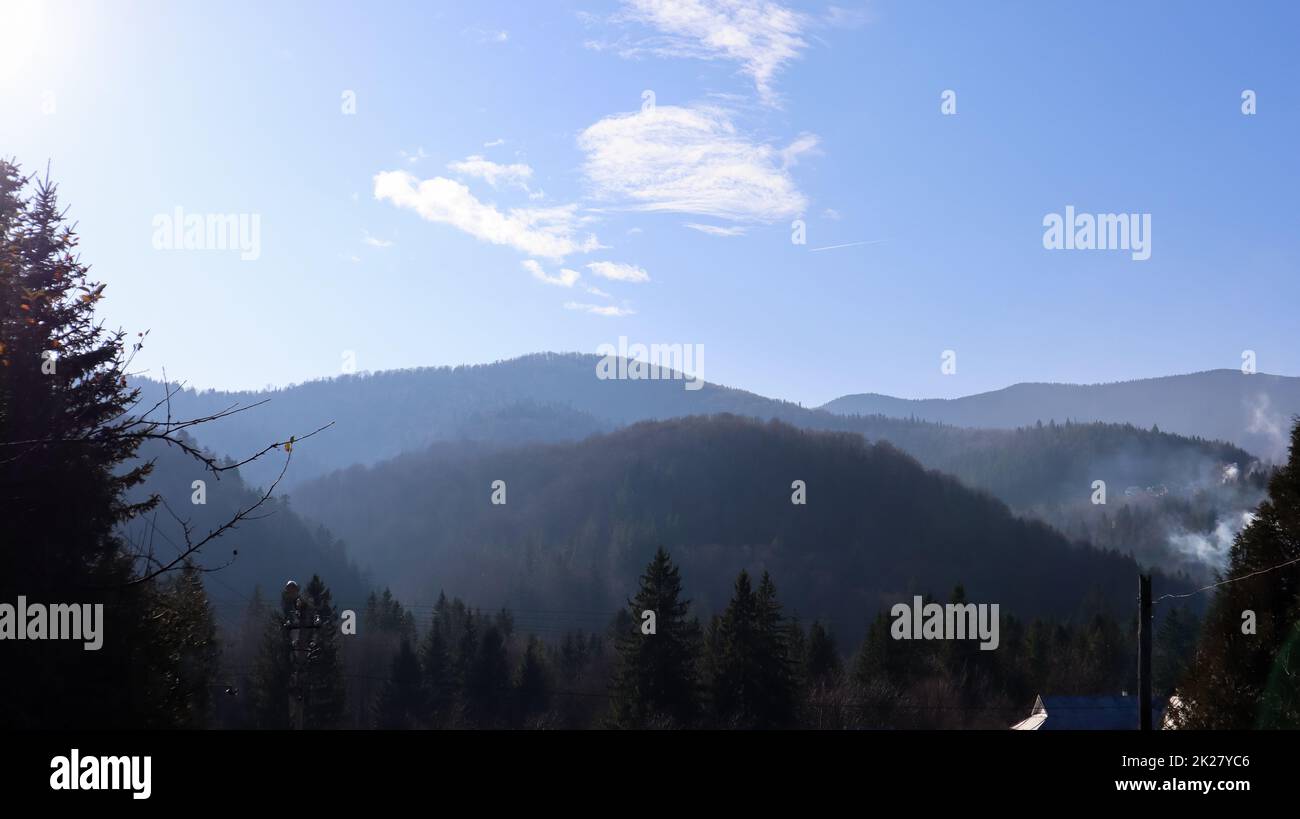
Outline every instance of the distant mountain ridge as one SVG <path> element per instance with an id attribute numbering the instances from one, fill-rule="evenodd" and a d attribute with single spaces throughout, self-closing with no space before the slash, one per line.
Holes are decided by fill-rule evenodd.
<path id="1" fill-rule="evenodd" d="M 837 414 L 709 383 L 688 391 L 680 380 L 600 380 L 596 374 L 597 355 L 547 353 L 485 365 L 391 371 L 309 382 L 280 390 L 242 393 L 182 391 L 172 399 L 172 412 L 180 417 L 204 416 L 238 404 L 247 406 L 268 398 L 267 404 L 201 427 L 196 434 L 208 449 L 239 458 L 275 441 L 333 422 L 334 427 L 296 449 L 286 488 L 354 464 L 370 465 L 441 442 L 472 441 L 495 446 L 574 441 L 641 421 L 725 413 L 762 420 L 780 420 L 805 429 L 858 433 L 873 441 L 889 441 L 928 467 L 948 472 L 1019 507 L 1086 496 L 1095 478 L 1118 486 L 1215 481 L 1223 463 L 1248 463 L 1254 456 L 1234 446 L 1117 425 L 1029 425 L 1025 430 L 977 429 L 901 418 Z M 257 462 L 243 469 L 249 483 L 264 484 L 274 477 L 270 463 Z M 147 394 L 161 395 L 161 383 L 140 381 Z"/>
<path id="2" fill-rule="evenodd" d="M 1300 413 L 1300 378 L 1222 369 L 1188 374 L 1088 385 L 1045 383 L 1020 383 L 998 390 L 952 399 L 904 399 L 873 393 L 846 395 L 828 402 L 820 409 L 840 414 L 912 418 L 966 427 L 1007 429 L 1054 421 L 1130 423 L 1140 427 L 1158 426 L 1162 431 L 1226 441 L 1274 462 L 1283 461 L 1292 417 Z"/>

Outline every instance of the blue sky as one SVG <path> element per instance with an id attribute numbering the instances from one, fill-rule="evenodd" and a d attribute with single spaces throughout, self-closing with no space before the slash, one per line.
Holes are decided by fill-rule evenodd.
<path id="1" fill-rule="evenodd" d="M 702 0 L 428 3 L 13 3 L 0 16 L 0 150 L 35 171 L 49 165 L 82 235 L 83 256 L 109 285 L 101 312 L 110 325 L 151 332 L 141 366 L 204 387 L 258 387 L 336 375 L 348 350 L 361 370 L 483 362 L 544 350 L 593 352 L 604 342 L 703 344 L 705 379 L 814 405 L 850 391 L 947 398 L 1027 381 L 1101 382 L 1240 365 L 1242 350 L 1255 350 L 1260 371 L 1299 375 L 1300 217 L 1293 189 L 1300 176 L 1300 93 L 1294 37 L 1300 13 L 1284 4 L 793 2 Z M 1135 262 L 1126 251 L 1045 251 L 1043 218 L 1070 205 L 1082 212 L 1151 214 L 1151 258 Z M 260 256 L 251 262 L 228 250 L 156 250 L 154 218 L 180 206 L 186 214 L 254 214 L 260 219 Z M 957 373 L 941 374 L 942 351 L 957 352 Z M 1257 114 L 1242 114 L 1242 90 L 1255 91 Z M 956 92 L 956 115 L 941 113 L 941 93 Z M 791 242 L 795 219 L 806 224 L 806 245 Z M 343 113 L 343 92 L 355 92 L 355 114 Z"/>

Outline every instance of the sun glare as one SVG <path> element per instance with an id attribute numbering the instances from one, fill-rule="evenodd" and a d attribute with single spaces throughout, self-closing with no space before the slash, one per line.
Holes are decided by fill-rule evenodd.
<path id="1" fill-rule="evenodd" d="M 4 0 L 0 5 L 0 81 L 7 85 L 13 80 L 21 80 L 29 71 L 33 57 L 37 54 L 44 36 L 46 9 L 42 0 Z"/>

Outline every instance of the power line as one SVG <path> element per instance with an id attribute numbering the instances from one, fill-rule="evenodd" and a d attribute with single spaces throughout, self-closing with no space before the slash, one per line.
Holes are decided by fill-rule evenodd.
<path id="1" fill-rule="evenodd" d="M 1280 569 L 1300 562 L 1300 558 L 1296 558 L 1277 565 L 1256 571 L 1240 577 L 1225 580 L 1199 588 L 1187 593 L 1179 594 L 1165 594 L 1155 600 L 1156 604 L 1165 599 L 1180 599 L 1190 597 L 1196 594 L 1225 585 L 1247 579 Z"/>

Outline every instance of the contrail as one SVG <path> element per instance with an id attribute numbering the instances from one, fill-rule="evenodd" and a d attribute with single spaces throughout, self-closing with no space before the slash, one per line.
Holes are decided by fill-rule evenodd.
<path id="1" fill-rule="evenodd" d="M 810 249 L 810 252 L 815 252 L 856 246 L 869 245 L 882 243 L 886 240 L 874 240 L 870 241 L 861 241 L 823 247 Z"/>

